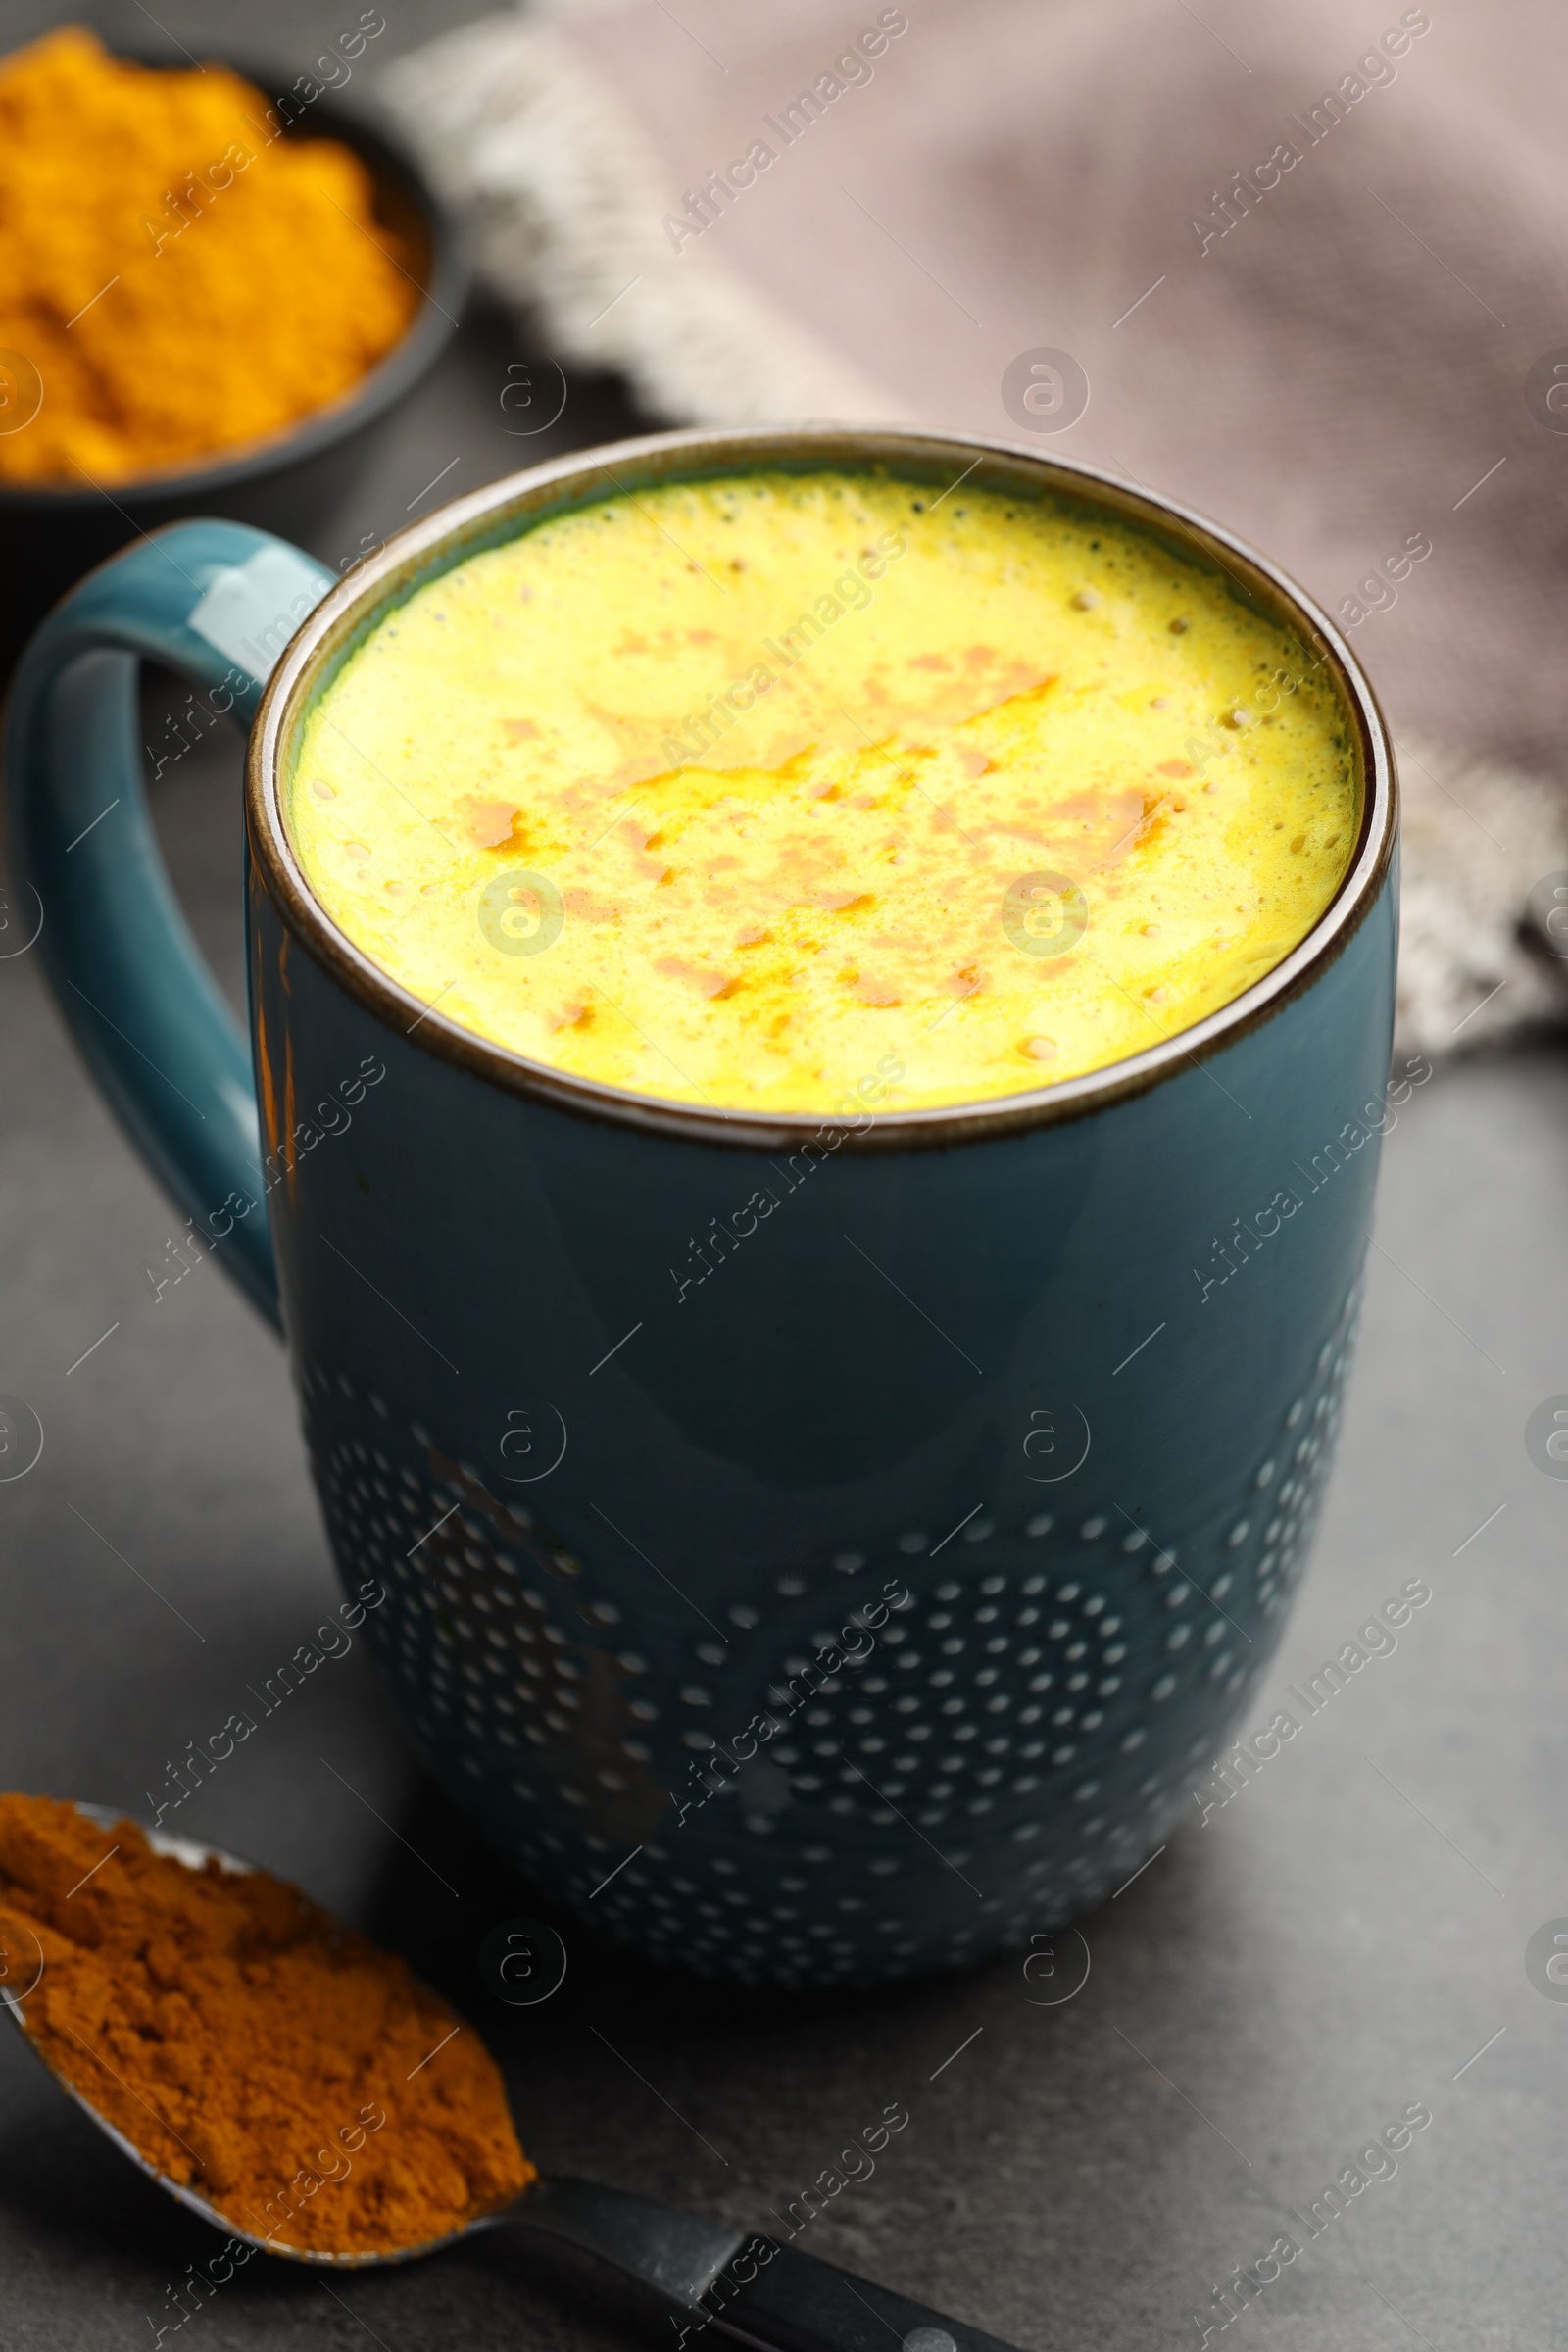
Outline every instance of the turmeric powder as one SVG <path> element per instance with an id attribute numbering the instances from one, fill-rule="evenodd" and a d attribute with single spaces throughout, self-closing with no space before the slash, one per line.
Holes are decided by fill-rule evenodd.
<path id="1" fill-rule="evenodd" d="M 0 365 L 42 394 L 0 419 L 0 481 L 72 487 L 119 484 L 261 442 L 348 393 L 403 335 L 418 296 L 398 238 L 375 220 L 371 176 L 348 147 L 327 138 L 285 136 L 279 114 L 245 80 L 220 64 L 170 72 L 113 58 L 85 27 L 66 26 L 0 62 Z"/>
<path id="2" fill-rule="evenodd" d="M 481 2038 L 407 1968 L 272 1876 L 159 1856 L 129 1819 L 107 1829 L 67 1802 L 7 1792 L 0 1796 L 0 1941 L 7 1992 L 39 2055 L 162 2174 L 195 2191 L 237 2230 L 283 2249 L 358 2257 L 422 2245 L 513 2201 L 537 2176 L 515 2135 L 500 2075 Z"/>

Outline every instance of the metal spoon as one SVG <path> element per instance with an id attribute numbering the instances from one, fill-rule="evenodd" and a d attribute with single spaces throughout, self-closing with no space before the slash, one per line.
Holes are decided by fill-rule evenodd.
<path id="1" fill-rule="evenodd" d="M 287 2246 L 241 2230 L 193 2189 L 165 2176 L 63 2076 L 55 2079 L 132 2164 L 227 2237 L 295 2261 L 347 2266 L 395 2263 L 426 2255 L 501 2223 L 532 2230 L 590 2253 L 649 2290 L 670 2310 L 675 2351 L 708 2327 L 756 2352 L 891 2352 L 890 2332 L 903 2352 L 1015 2352 L 1015 2347 L 776 2240 L 674 2211 L 648 2199 L 565 2176 L 543 2176 L 513 2205 L 435 2239 L 385 2252 L 334 2254 Z M 150 1830 L 145 1833 L 154 1851 L 197 1870 L 210 1860 L 237 1874 L 254 1867 L 219 1848 Z M 36 2056 L 50 2064 L 25 2028 L 23 1997 L 0 1984 L 0 1998 Z M 114 1809 L 79 1803 L 78 1810 L 107 1830 L 125 1816 Z"/>

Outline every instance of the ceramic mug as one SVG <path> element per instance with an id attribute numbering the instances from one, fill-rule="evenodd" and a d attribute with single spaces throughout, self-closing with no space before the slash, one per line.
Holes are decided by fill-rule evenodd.
<path id="1" fill-rule="evenodd" d="M 1063 1921 L 1120 1884 L 1161 1839 L 1260 1679 L 1301 1568 L 1338 1420 L 1389 1079 L 1396 949 L 1395 789 L 1388 740 L 1368 685 L 1334 626 L 1266 562 L 1201 519 L 1063 458 L 948 434 L 797 428 L 668 434 L 564 459 L 468 496 L 404 533 L 344 582 L 257 531 L 213 521 L 176 524 L 92 573 L 40 628 L 15 684 L 9 730 L 15 882 L 42 914 L 41 951 L 76 1043 L 134 1139 L 213 1250 L 286 1334 L 315 1479 L 344 1582 L 387 1588 L 366 1630 L 430 1769 L 539 1886 L 633 1944 L 710 1972 L 801 1984 L 871 1980 L 967 1959 Z M 878 1104 L 874 1079 L 826 1118 L 658 1102 L 545 1067 L 464 1030 L 384 975 L 314 903 L 281 814 L 305 715 L 371 626 L 421 584 L 556 513 L 647 485 L 768 466 L 882 469 L 941 493 L 964 477 L 1017 499 L 1063 498 L 1222 572 L 1241 603 L 1293 626 L 1337 692 L 1362 787 L 1359 834 L 1343 886 L 1298 949 L 1225 1008 L 1126 1061 L 1006 1100 L 905 1112 Z M 251 726 L 245 796 L 251 1044 L 231 1022 L 180 918 L 151 837 L 132 720 L 137 657 L 156 658 Z"/>

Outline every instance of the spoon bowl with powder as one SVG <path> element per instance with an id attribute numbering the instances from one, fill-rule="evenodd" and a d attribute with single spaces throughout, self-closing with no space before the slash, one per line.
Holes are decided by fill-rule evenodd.
<path id="1" fill-rule="evenodd" d="M 630 2193 L 536 2170 L 519 2146 L 499 2070 L 478 2034 L 406 1967 L 283 1882 L 216 1847 L 147 1830 L 105 1807 L 0 1793 L 0 2000 L 35 2054 L 125 2157 L 225 2237 L 207 2271 L 216 2284 L 259 2252 L 336 2267 L 396 2263 L 432 2253 L 503 2221 L 582 2249 L 636 2282 L 671 2315 L 678 2346 L 707 2328 L 764 2352 L 882 2352 L 891 2328 L 904 2352 L 1012 2352 L 1005 2343 L 763 2234 L 679 2213 Z"/>

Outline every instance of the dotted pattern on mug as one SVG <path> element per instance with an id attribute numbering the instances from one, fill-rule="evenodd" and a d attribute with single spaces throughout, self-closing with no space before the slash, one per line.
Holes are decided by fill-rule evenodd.
<path id="1" fill-rule="evenodd" d="M 476 1471 L 443 1455 L 425 1429 L 396 1430 L 385 1402 L 317 1364 L 304 1372 L 308 1432 L 335 1550 L 350 1579 L 380 1578 L 389 1597 L 365 1623 L 435 1770 L 542 1887 L 643 1947 L 699 1968 L 758 1981 L 821 1984 L 959 1962 L 1083 1912 L 1136 1868 L 1184 1805 L 1267 1659 L 1304 1561 L 1332 1453 L 1359 1301 L 1353 1292 L 1243 1492 L 1185 1565 L 1110 1507 L 974 1518 L 935 1560 L 920 1528 L 776 1574 L 749 1599 L 710 1604 L 722 1641 L 674 1602 L 659 1636 L 622 1637 L 626 1617 L 647 1612 L 647 1575 L 622 1570 L 618 1545 L 585 1568 L 526 1509 L 494 1496 Z M 891 1583 L 905 1588 L 859 1662 L 811 1671 L 852 1620 Z M 757 1714 L 780 1728 L 736 1769 L 728 1753 Z"/>

